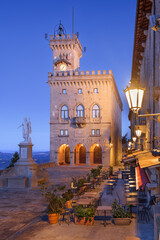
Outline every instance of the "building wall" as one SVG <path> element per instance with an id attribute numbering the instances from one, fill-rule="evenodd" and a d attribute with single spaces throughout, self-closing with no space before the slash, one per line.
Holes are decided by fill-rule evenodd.
<path id="1" fill-rule="evenodd" d="M 142 63 L 140 67 L 140 79 L 141 85 L 145 87 L 146 89 L 144 95 L 144 99 L 142 105 L 141 114 L 146 113 L 159 113 L 160 111 L 160 100 L 159 95 L 156 99 L 155 97 L 155 93 L 154 91 L 155 87 L 160 87 L 160 53 L 159 55 L 160 47 L 160 36 L 159 32 L 155 32 L 151 29 L 151 25 L 149 23 L 149 27 L 147 32 L 146 30 L 147 39 L 146 40 Z M 141 124 L 145 119 L 146 125 L 146 133 L 142 135 L 144 149 L 160 148 L 160 143 L 159 139 L 160 133 L 160 124 L 156 121 L 154 121 L 151 117 L 149 118 L 140 118 L 139 120 L 139 124 Z M 153 3 L 151 15 L 154 14 L 159 14 L 160 5 L 160 1 L 156 0 L 155 3 L 155 13 L 154 10 L 154 5 Z"/>
<path id="2" fill-rule="evenodd" d="M 92 165 L 92 155 L 93 153 L 92 148 L 93 144 L 99 144 L 102 150 L 102 162 L 104 166 L 106 166 L 118 164 L 121 159 L 121 118 L 122 104 L 117 91 L 112 71 L 108 75 L 104 70 L 103 74 L 96 75 L 93 71 L 91 76 L 88 71 L 86 76 L 83 71 L 81 75 L 55 76 L 49 74 L 50 95 L 51 96 L 50 105 L 50 151 L 51 161 L 55 161 L 58 165 L 58 155 L 61 150 L 60 146 L 64 144 L 68 145 L 70 149 L 70 159 L 71 165 L 74 165 L 73 158 L 75 145 L 83 144 L 86 150 L 86 165 Z M 76 117 L 76 108 L 78 104 L 82 104 L 85 110 L 86 124 L 81 128 L 77 128 L 72 122 L 73 118 Z M 69 119 L 67 120 L 61 119 L 61 108 L 64 104 L 68 106 L 69 110 Z M 92 108 L 95 103 L 100 106 L 100 118 L 92 118 Z M 100 136 L 91 136 L 91 129 L 100 129 Z M 68 129 L 68 136 L 60 136 L 60 130 Z M 80 87 L 82 90 L 82 94 L 77 93 Z M 110 148 L 109 140 L 111 137 L 112 148 Z M 94 88 L 98 88 L 98 93 L 94 93 Z M 66 89 L 66 94 L 62 94 L 62 89 Z"/>

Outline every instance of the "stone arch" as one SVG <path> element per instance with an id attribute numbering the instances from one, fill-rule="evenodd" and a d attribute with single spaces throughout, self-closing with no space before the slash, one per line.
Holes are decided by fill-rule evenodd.
<path id="1" fill-rule="evenodd" d="M 69 165 L 70 163 L 70 150 L 69 145 L 65 144 L 62 144 L 58 149 L 58 165 Z"/>
<path id="2" fill-rule="evenodd" d="M 89 157 L 90 165 L 94 165 L 97 164 L 95 165 L 100 164 L 102 164 L 102 149 L 100 145 L 95 143 L 95 144 L 92 145 L 90 149 L 90 155 Z"/>
<path id="3" fill-rule="evenodd" d="M 75 165 L 84 164 L 86 164 L 86 149 L 84 145 L 82 144 L 77 144 L 73 149 L 73 161 Z"/>

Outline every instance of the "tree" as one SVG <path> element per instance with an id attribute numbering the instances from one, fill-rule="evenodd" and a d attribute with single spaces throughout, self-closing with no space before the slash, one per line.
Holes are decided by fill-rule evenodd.
<path id="1" fill-rule="evenodd" d="M 128 133 L 126 133 L 122 138 L 122 144 L 126 144 L 128 140 L 127 137 Z"/>
<path id="2" fill-rule="evenodd" d="M 16 152 L 12 155 L 14 156 L 12 157 L 10 165 L 6 168 L 9 168 L 14 167 L 14 164 L 19 160 L 19 156 L 18 152 Z"/>

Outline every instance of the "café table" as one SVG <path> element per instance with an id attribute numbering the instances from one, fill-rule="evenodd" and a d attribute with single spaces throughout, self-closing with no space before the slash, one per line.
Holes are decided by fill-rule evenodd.
<path id="1" fill-rule="evenodd" d="M 110 194 L 112 194 L 113 187 L 114 183 L 107 183 L 106 185 L 107 189 L 107 193 Z"/>
<path id="2" fill-rule="evenodd" d="M 87 189 L 91 188 L 92 183 L 87 182 L 82 185 L 86 186 Z"/>
<path id="3" fill-rule="evenodd" d="M 104 227 L 106 227 L 106 219 L 107 213 L 109 217 L 110 216 L 112 215 L 112 206 L 98 206 L 96 210 L 99 211 L 103 211 L 104 213 Z"/>
<path id="4" fill-rule="evenodd" d="M 81 198 L 74 204 L 77 205 L 83 205 L 87 207 L 88 206 L 92 204 L 94 200 L 94 198 Z"/>
<path id="5" fill-rule="evenodd" d="M 135 197 L 138 196 L 138 193 L 136 192 L 130 192 L 127 194 L 131 197 Z"/>

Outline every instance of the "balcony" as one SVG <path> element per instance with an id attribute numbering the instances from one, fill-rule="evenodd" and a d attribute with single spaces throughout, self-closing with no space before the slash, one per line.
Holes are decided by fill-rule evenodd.
<path id="1" fill-rule="evenodd" d="M 77 128 L 81 128 L 85 127 L 86 123 L 86 118 L 84 117 L 76 117 L 72 118 L 72 124 L 76 125 Z"/>

